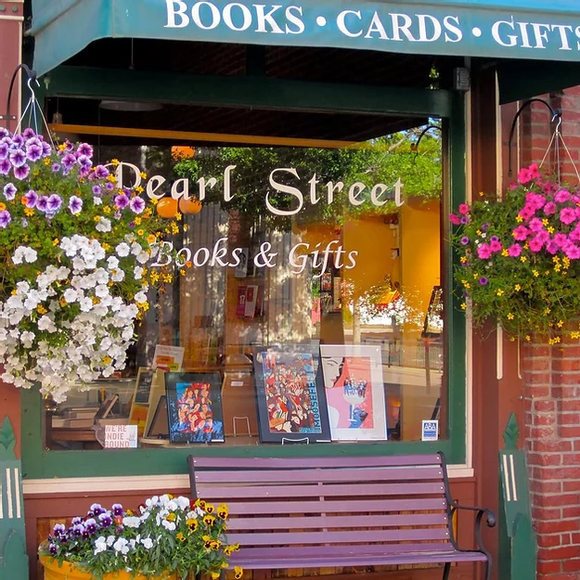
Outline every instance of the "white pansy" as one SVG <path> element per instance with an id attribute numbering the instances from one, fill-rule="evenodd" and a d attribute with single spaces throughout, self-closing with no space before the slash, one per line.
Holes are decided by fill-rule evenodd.
<path id="1" fill-rule="evenodd" d="M 124 555 L 126 555 L 129 551 L 128 540 L 122 537 L 121 537 L 117 539 L 113 545 L 113 549 L 117 552 L 119 552 Z"/>
<path id="2" fill-rule="evenodd" d="M 176 529 L 176 525 L 175 523 L 164 519 L 164 520 L 161 521 L 161 525 L 164 527 L 169 531 L 173 531 Z"/>
<path id="3" fill-rule="evenodd" d="M 106 551 L 107 547 L 107 543 L 105 537 L 101 536 L 95 540 L 94 545 L 95 545 L 94 554 L 96 555 L 104 551 Z"/>
<path id="4" fill-rule="evenodd" d="M 147 549 L 149 550 L 150 549 L 153 547 L 153 540 L 150 538 L 145 538 L 141 540 L 141 544 Z"/>
<path id="5" fill-rule="evenodd" d="M 139 517 L 131 516 L 127 516 L 123 518 L 123 525 L 130 528 L 139 528 L 141 521 Z"/>
<path id="6" fill-rule="evenodd" d="M 130 251 L 130 247 L 127 243 L 123 242 L 122 242 L 116 246 L 115 251 L 118 256 L 122 257 L 126 257 L 129 255 Z"/>
<path id="7" fill-rule="evenodd" d="M 189 507 L 191 501 L 187 498 L 182 496 L 179 496 L 176 500 L 177 503 L 180 509 L 185 510 Z"/>

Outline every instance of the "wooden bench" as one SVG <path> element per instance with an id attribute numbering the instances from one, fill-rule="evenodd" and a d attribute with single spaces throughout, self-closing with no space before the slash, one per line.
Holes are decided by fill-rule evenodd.
<path id="1" fill-rule="evenodd" d="M 247 569 L 276 569 L 426 564 L 443 564 L 443 579 L 448 578 L 451 563 L 484 562 L 485 578 L 490 579 L 491 557 L 481 542 L 481 524 L 484 517 L 489 528 L 495 525 L 495 516 L 488 509 L 458 505 L 451 499 L 444 456 L 440 454 L 387 457 L 280 458 L 188 457 L 192 495 L 214 503 L 226 502 L 230 509 L 228 541 L 241 544 L 241 550 L 232 556 L 231 563 Z M 478 550 L 462 550 L 457 546 L 452 523 L 453 513 L 462 509 L 475 511 L 475 534 Z"/>

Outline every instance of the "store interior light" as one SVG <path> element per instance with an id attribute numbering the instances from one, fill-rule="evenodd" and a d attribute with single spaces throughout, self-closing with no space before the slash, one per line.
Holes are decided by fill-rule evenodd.
<path id="1" fill-rule="evenodd" d="M 113 111 L 132 112 L 148 112 L 160 110 L 164 107 L 161 103 L 153 102 L 126 101 L 118 100 L 102 100 L 100 103 L 100 108 Z"/>

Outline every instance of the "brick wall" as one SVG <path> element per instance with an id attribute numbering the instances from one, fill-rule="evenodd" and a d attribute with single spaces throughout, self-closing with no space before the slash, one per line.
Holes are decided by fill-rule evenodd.
<path id="1" fill-rule="evenodd" d="M 523 432 L 528 458 L 533 518 L 538 540 L 538 578 L 544 580 L 578 580 L 580 576 L 580 342 L 562 336 L 562 343 L 551 346 L 541 341 L 523 346 L 521 363 L 525 391 L 525 423 Z M 542 95 L 555 108 L 562 107 L 563 117 L 561 131 L 571 156 L 561 150 L 560 159 L 561 180 L 575 184 L 579 181 L 574 167 L 580 165 L 580 86 L 558 95 Z M 521 165 L 542 161 L 552 134 L 551 115 L 547 107 L 540 103 L 534 103 L 522 116 L 520 139 Z M 552 146 L 544 164 L 545 169 L 556 170 L 554 150 Z"/>

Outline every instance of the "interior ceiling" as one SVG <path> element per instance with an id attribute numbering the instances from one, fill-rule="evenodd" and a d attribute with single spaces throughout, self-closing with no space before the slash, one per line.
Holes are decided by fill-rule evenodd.
<path id="1" fill-rule="evenodd" d="M 452 59 L 439 59 L 429 56 L 417 56 L 342 49 L 245 46 L 246 45 L 153 40 L 105 39 L 95 42 L 69 60 L 66 65 L 185 73 L 195 75 L 232 76 L 252 75 L 272 78 L 348 84 L 426 88 L 435 82 L 431 74 L 434 67 L 438 70 L 441 82 L 450 68 L 458 64 Z M 239 108 L 226 108 L 164 104 L 162 110 L 145 113 L 131 113 L 105 110 L 99 107 L 99 100 L 51 98 L 48 104 L 49 120 L 56 111 L 62 114 L 64 123 L 184 131 L 352 141 L 361 141 L 427 123 L 427 118 L 388 116 L 293 112 Z M 109 143 L 133 142 L 133 139 L 104 137 Z"/>

